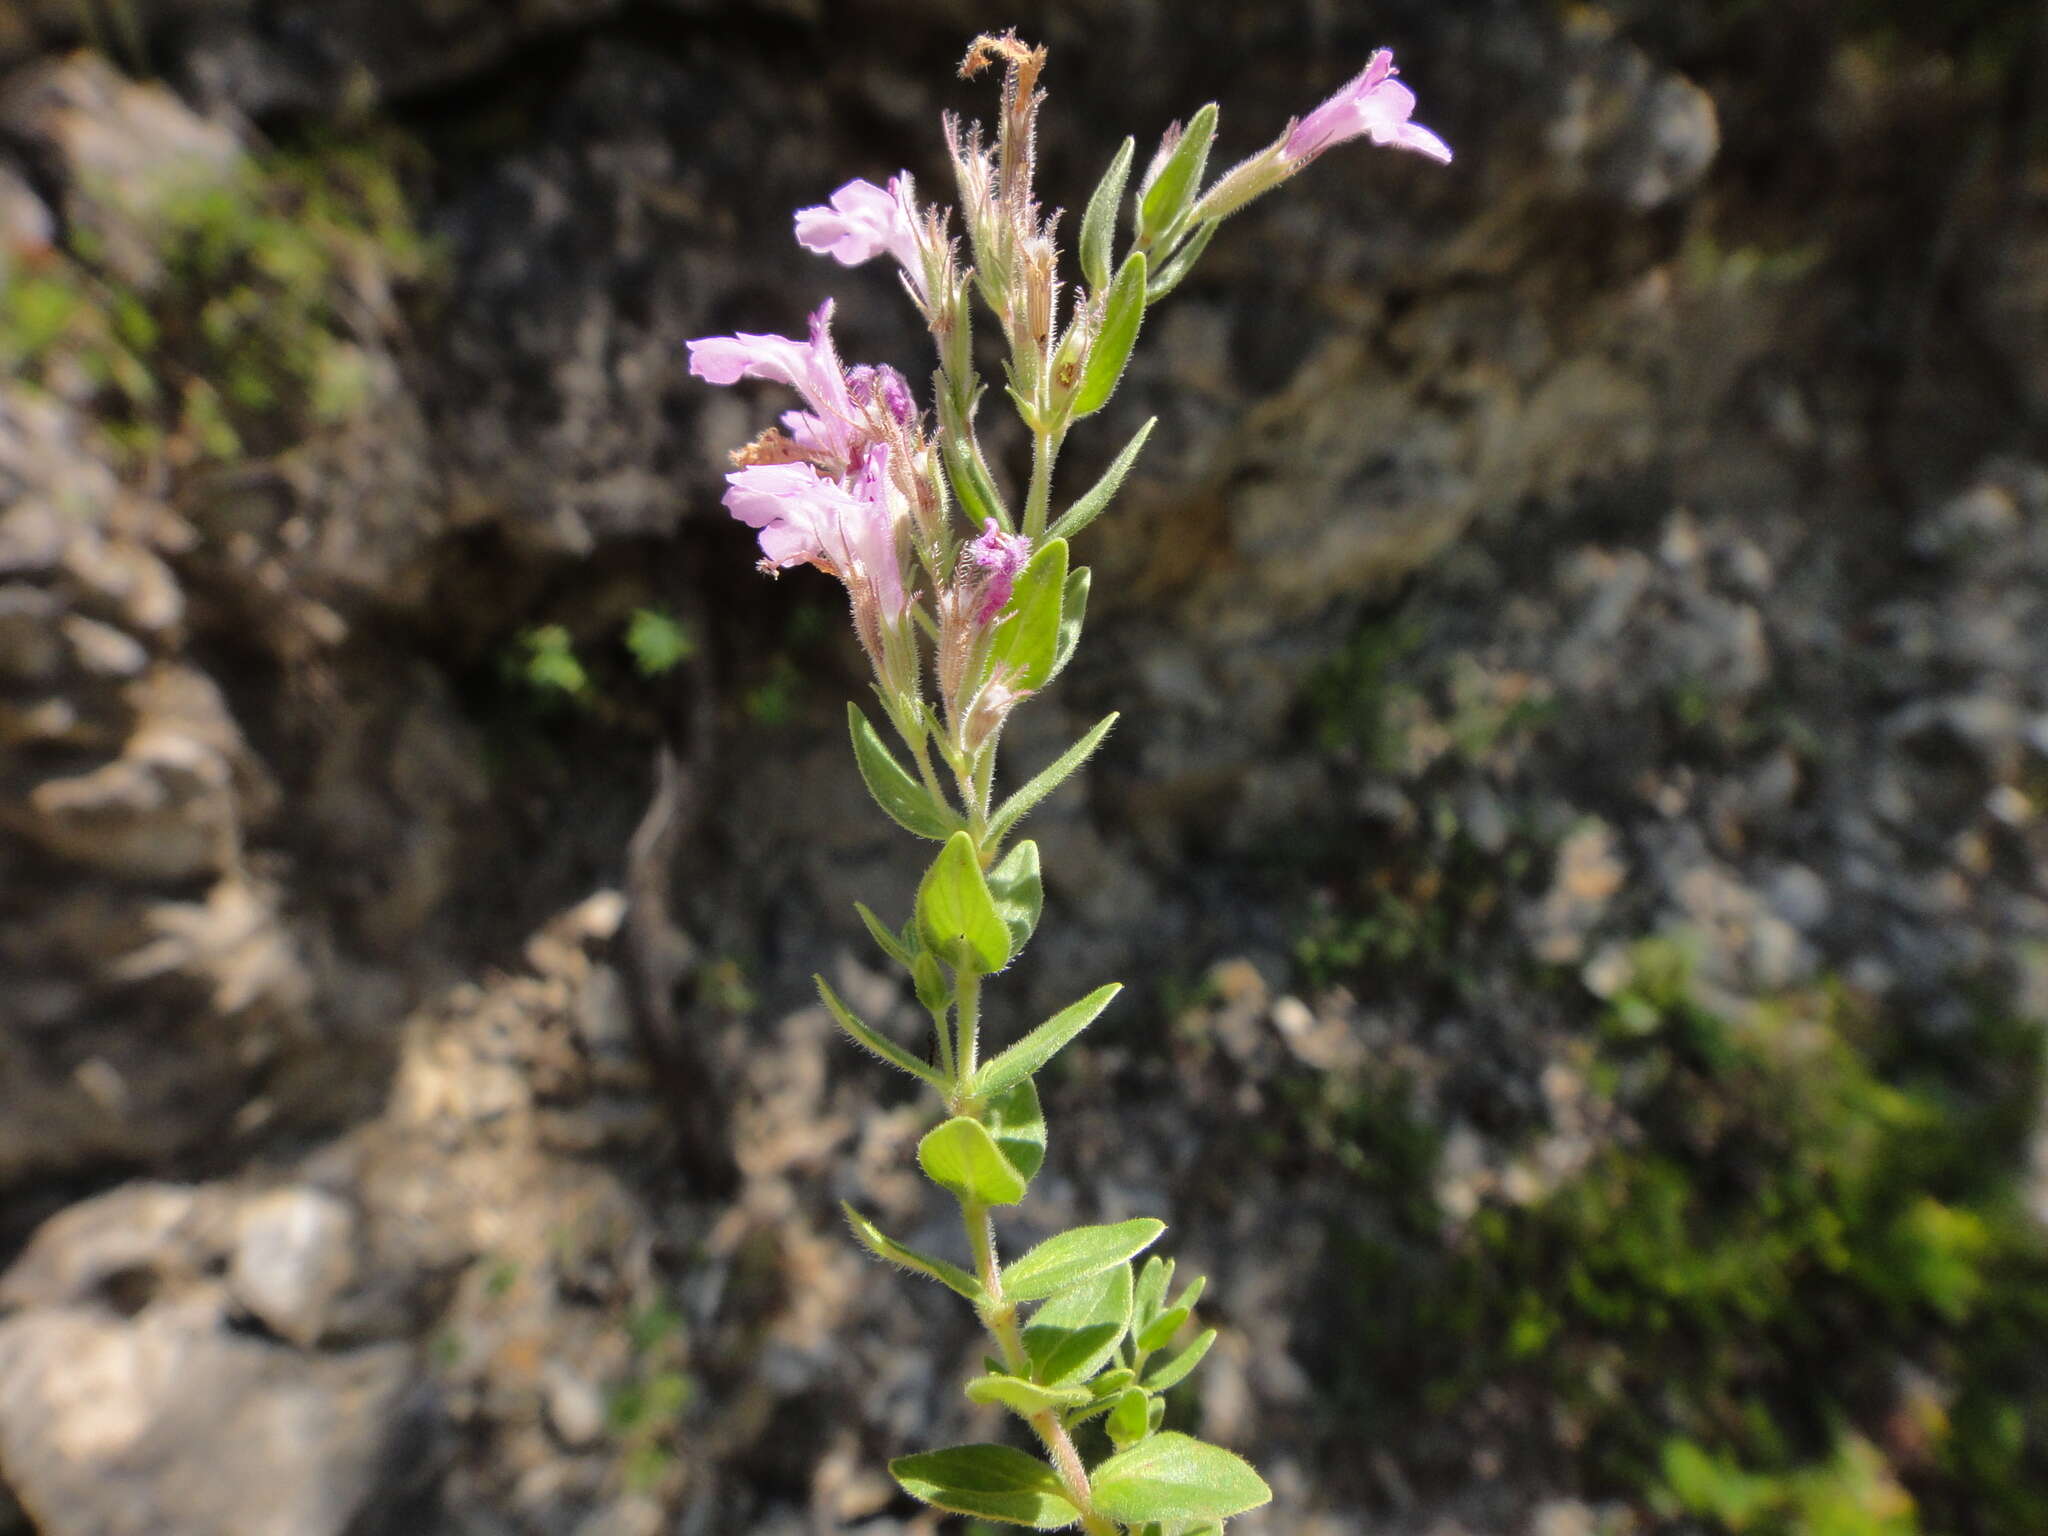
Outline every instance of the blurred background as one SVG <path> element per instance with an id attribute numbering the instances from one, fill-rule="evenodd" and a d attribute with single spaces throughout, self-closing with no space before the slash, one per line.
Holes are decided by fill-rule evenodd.
<path id="1" fill-rule="evenodd" d="M 1065 1222 L 1159 1213 L 1224 1336 L 1173 1417 L 1248 1454 L 1277 1490 L 1245 1536 L 2038 1536 L 2048 1529 L 2048 1161 L 2040 1055 L 2048 985 L 2048 19 L 2023 0 L 1400 0 L 1203 5 L 1087 0 L 1002 12 L 949 0 L 6 0 L 0 47 L 0 1532 L 69 1536 L 633 1536 L 945 1531 L 886 1482 L 889 1454 L 997 1431 L 957 1390 L 980 1352 L 964 1308 L 860 1258 L 835 1214 L 842 1197 L 929 1248 L 954 1238 L 910 1164 L 930 1111 L 831 1034 L 810 971 L 911 1040 L 914 1010 L 857 929 L 854 897 L 901 916 L 921 855 L 868 805 L 845 752 L 843 703 L 864 687 L 836 585 L 806 570 L 770 585 L 717 501 L 723 456 L 783 403 L 689 380 L 686 337 L 794 329 L 831 292 L 847 358 L 929 366 L 894 277 L 801 253 L 788 218 L 854 175 L 946 188 L 937 114 L 991 106 L 952 72 L 971 34 L 1010 23 L 1051 46 L 1044 196 L 1077 208 L 1119 140 L 1221 100 L 1220 165 L 1261 145 L 1389 44 L 1456 165 L 1348 146 L 1233 223 L 1147 330 L 1130 383 L 1067 455 L 1078 488 L 1148 414 L 1161 420 L 1121 510 L 1087 535 L 1096 593 L 1077 665 L 1010 727 L 1011 763 L 1035 768 L 1112 707 L 1125 721 L 1091 771 L 1037 816 L 1050 896 L 1039 942 L 992 998 L 999 1038 L 1107 978 L 1133 986 L 1046 1085 L 1053 1153 L 1009 1240 Z"/>

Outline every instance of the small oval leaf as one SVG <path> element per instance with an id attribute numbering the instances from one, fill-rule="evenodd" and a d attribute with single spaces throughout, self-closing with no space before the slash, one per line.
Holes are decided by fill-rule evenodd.
<path id="1" fill-rule="evenodd" d="M 1025 1177 L 1010 1163 L 982 1123 L 964 1116 L 955 1116 L 927 1133 L 918 1144 L 918 1161 L 930 1179 L 965 1202 L 991 1206 L 1013 1205 L 1022 1199 L 1028 1186 Z"/>
<path id="2" fill-rule="evenodd" d="M 999 1403 L 1026 1417 L 1050 1409 L 1063 1409 L 1087 1404 L 1091 1399 L 1087 1389 L 1080 1387 L 1049 1387 L 1008 1374 L 994 1373 L 970 1380 L 965 1387 L 966 1397 L 977 1403 Z"/>
<path id="3" fill-rule="evenodd" d="M 1074 1524 L 1080 1519 L 1077 1508 L 1067 1499 L 1051 1467 L 1018 1450 L 1001 1445 L 981 1444 L 953 1447 L 894 1459 L 890 1464 L 891 1475 L 912 1497 L 950 1512 L 1043 1530 L 1058 1530 Z"/>
<path id="4" fill-rule="evenodd" d="M 1037 926 L 1043 906 L 1043 889 L 1038 849 L 1035 842 L 1027 840 L 1016 847 L 988 873 L 987 882 L 998 913 L 1010 933 L 1010 953 L 1012 958 L 1021 953 Z"/>
<path id="5" fill-rule="evenodd" d="M 1068 564 L 1068 547 L 1063 540 L 1051 539 L 1040 545 L 1016 579 L 1013 592 L 990 642 L 989 659 L 992 669 L 1017 691 L 1037 690 L 1049 680 L 1056 659 Z"/>
<path id="6" fill-rule="evenodd" d="M 1149 1433 L 1149 1398 L 1141 1388 L 1130 1387 L 1120 1394 L 1105 1423 L 1105 1428 L 1113 1444 L 1124 1450 L 1142 1439 Z"/>
<path id="7" fill-rule="evenodd" d="M 1044 1161 L 1047 1145 L 1047 1131 L 1035 1085 L 1026 1077 L 1003 1093 L 988 1101 L 984 1111 L 984 1123 L 1005 1157 L 1027 1181 L 1035 1176 Z"/>
<path id="8" fill-rule="evenodd" d="M 1009 958 L 1009 930 L 995 909 L 972 839 L 964 830 L 953 833 L 920 884 L 916 906 L 920 934 L 928 948 L 957 967 L 968 966 L 985 974 L 1000 971 Z"/>
<path id="9" fill-rule="evenodd" d="M 1124 1524 L 1228 1518 L 1270 1502 L 1271 1491 L 1249 1464 L 1232 1453 L 1175 1431 L 1156 1435 L 1100 1464 L 1091 1475 L 1094 1500 L 1098 1511 Z"/>
<path id="10" fill-rule="evenodd" d="M 1049 1301 L 1034 1314 L 1023 1330 L 1023 1340 L 1034 1378 L 1043 1384 L 1061 1386 L 1083 1382 L 1111 1359 L 1127 1332 L 1130 1314 L 1132 1284 L 1129 1264 L 1122 1262 L 1086 1279 Z"/>
<path id="11" fill-rule="evenodd" d="M 1149 1373 L 1145 1380 L 1146 1387 L 1153 1392 L 1163 1392 L 1176 1385 L 1192 1372 L 1216 1341 L 1217 1333 L 1213 1328 L 1204 1331 L 1185 1349 L 1170 1360 Z"/>
<path id="12" fill-rule="evenodd" d="M 1050 1297 L 1098 1273 L 1123 1264 L 1157 1240 L 1165 1224 L 1153 1218 L 1138 1218 L 1114 1224 L 1083 1226 L 1048 1238 L 1002 1270 L 1002 1290 L 1012 1301 L 1031 1301 Z"/>
<path id="13" fill-rule="evenodd" d="M 900 826 L 918 836 L 942 842 L 960 825 L 958 817 L 937 804 L 923 785 L 896 761 L 857 704 L 848 702 L 848 719 L 854 752 L 862 778 L 877 804 Z"/>

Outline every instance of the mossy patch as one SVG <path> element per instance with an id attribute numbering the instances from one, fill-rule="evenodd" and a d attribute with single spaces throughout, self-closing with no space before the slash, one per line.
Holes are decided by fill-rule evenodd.
<path id="1" fill-rule="evenodd" d="M 1518 1405 L 1518 1449 L 1551 1466 L 1564 1454 L 1589 1492 L 1636 1497 L 1648 1511 L 1730 1532 L 1888 1536 L 1935 1530 L 2025 1536 L 2048 1529 L 2048 1242 L 2022 1203 L 2025 1150 L 2042 1087 L 2040 1032 L 1985 1001 L 1965 1037 L 1932 1042 L 1832 983 L 1780 996 L 1733 1017 L 1701 1004 L 1682 950 L 1658 942 L 1638 949 L 1632 982 L 1600 1008 L 1575 1071 L 1623 1130 L 1539 1198 L 1488 1204 L 1446 1233 L 1431 1201 L 1435 1142 L 1410 1130 L 1389 1096 L 1358 1104 L 1347 1126 L 1361 1170 L 1401 1174 L 1387 1225 L 1343 1231 L 1349 1312 L 1334 1390 L 1370 1420 L 1394 1428 L 1420 1413 L 1458 1416 L 1490 1398 Z"/>
<path id="2" fill-rule="evenodd" d="M 68 248 L 26 265 L 0 293 L 0 358 L 18 379 L 87 406 L 124 467 L 184 469 L 274 453 L 318 430 L 354 417 L 367 404 L 373 376 L 370 352 L 394 323 L 392 289 L 427 274 L 431 253 L 414 228 L 397 171 L 409 154 L 402 141 L 386 136 L 251 159 L 215 180 L 182 189 L 155 215 L 161 234 L 162 277 L 146 290 L 127 285 L 100 262 L 89 228 L 74 228 Z"/>

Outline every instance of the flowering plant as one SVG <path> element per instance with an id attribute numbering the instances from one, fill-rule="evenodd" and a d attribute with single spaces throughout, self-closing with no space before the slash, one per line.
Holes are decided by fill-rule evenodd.
<path id="1" fill-rule="evenodd" d="M 848 706 L 854 759 L 874 799 L 903 829 L 941 845 L 901 927 L 856 907 L 879 949 L 906 972 L 936 1031 L 929 1061 L 858 1019 L 819 977 L 823 1003 L 853 1041 L 934 1089 L 947 1115 L 917 1146 L 921 1169 L 960 1204 L 970 1268 L 909 1248 L 848 1207 L 853 1233 L 873 1254 L 952 1289 L 972 1305 L 995 1350 L 964 1392 L 974 1403 L 1002 1405 L 1030 1427 L 1044 1459 L 1003 1444 L 957 1446 L 897 1458 L 890 1471 L 909 1494 L 948 1511 L 1032 1528 L 1200 1536 L 1271 1497 L 1260 1476 L 1234 1453 L 1162 1427 L 1166 1392 L 1193 1371 L 1217 1336 L 1211 1328 L 1173 1352 L 1203 1290 L 1199 1277 L 1175 1292 L 1173 1261 L 1145 1255 L 1165 1228 L 1150 1218 L 1074 1228 L 1000 1264 L 990 1212 L 1020 1203 L 1046 1155 L 1047 1132 L 1032 1077 L 1104 1011 L 1120 987 L 1105 984 L 984 1060 L 982 985 L 1016 959 L 1038 925 L 1043 896 L 1037 844 L 1010 841 L 1025 816 L 1092 756 L 1117 718 L 1110 714 L 1035 777 L 998 799 L 996 753 L 1005 720 L 1066 667 L 1081 633 L 1091 577 L 1071 563 L 1070 542 L 1109 506 L 1154 425 L 1145 422 L 1094 485 L 1053 516 L 1054 467 L 1070 428 L 1103 408 L 1121 380 L 1147 311 L 1186 278 L 1222 220 L 1291 177 L 1332 145 L 1357 136 L 1449 161 L 1443 141 L 1410 120 L 1415 102 L 1382 49 L 1354 80 L 1259 152 L 1203 187 L 1219 112 L 1213 103 L 1167 131 L 1131 197 L 1128 239 L 1120 238 L 1135 144 L 1127 138 L 1089 200 L 1078 233 L 1079 285 L 1061 282 L 1055 226 L 1034 198 L 1035 138 L 1045 52 L 1008 35 L 975 39 L 961 74 L 1003 65 L 1001 112 L 991 145 L 980 126 L 945 120 L 969 262 L 951 232 L 952 210 L 920 204 L 907 172 L 881 187 L 857 179 L 794 219 L 800 243 L 849 265 L 891 256 L 937 347 L 932 413 L 923 412 L 906 377 L 888 365 L 845 367 L 833 349 L 829 300 L 812 315 L 806 340 L 748 333 L 690 342 L 691 371 L 715 385 L 761 378 L 795 389 L 804 404 L 734 454 L 724 505 L 758 533 L 764 571 L 811 564 L 844 583 L 882 713 L 909 756 L 907 767 L 856 703 Z M 1006 351 L 1004 389 L 1031 437 L 1030 471 L 1020 509 L 1006 498 L 974 428 L 985 387 L 975 369 L 970 297 L 992 313 Z M 1099 1419 L 1111 1453 L 1087 1465 L 1073 1432 Z"/>

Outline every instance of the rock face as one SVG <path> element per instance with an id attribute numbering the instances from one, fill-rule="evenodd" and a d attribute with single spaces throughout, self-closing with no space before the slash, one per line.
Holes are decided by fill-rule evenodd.
<path id="1" fill-rule="evenodd" d="M 0 1242 L 0 1484 L 45 1533 L 931 1531 L 877 1473 L 903 1443 L 995 1432 L 953 1389 L 968 1330 L 855 1257 L 833 1213 L 852 1197 L 915 1243 L 950 1243 L 906 1169 L 922 1121 L 834 1043 L 806 979 L 820 965 L 868 1017 L 910 1035 L 916 1011 L 867 962 L 849 902 L 906 900 L 919 868 L 847 772 L 841 712 L 860 684 L 833 598 L 805 572 L 768 588 L 716 504 L 718 470 L 761 405 L 690 381 L 682 341 L 730 329 L 786 331 L 830 292 L 845 353 L 916 369 L 919 340 L 888 278 L 817 262 L 788 239 L 788 210 L 903 165 L 939 188 L 937 113 L 986 106 L 949 78 L 973 20 L 948 5 L 586 0 L 153 0 L 89 7 L 45 0 L 0 15 Z M 1389 39 L 1459 159 L 1449 171 L 1356 147 L 1238 220 L 1149 327 L 1132 379 L 1065 471 L 1082 486 L 1148 414 L 1161 418 L 1119 516 L 1091 530 L 1091 637 L 1070 677 L 1011 728 L 1019 764 L 1046 760 L 1112 707 L 1128 720 L 1090 775 L 1037 813 L 1051 904 L 998 1029 L 1121 972 L 1159 1014 L 1178 977 L 1208 976 L 1170 1049 L 1108 1031 L 1051 1108 L 1061 1142 L 1024 1225 L 1165 1208 L 1225 1327 L 1199 1417 L 1261 1458 L 1283 1497 L 1258 1531 L 1608 1529 L 1569 1479 L 1414 1488 L 1395 1444 L 1363 1472 L 1314 1410 L 1316 1290 L 1352 1186 L 1314 1156 L 1219 1170 L 1296 1092 L 1395 1062 L 1445 1144 L 1430 1197 L 1452 1221 L 1567 1178 L 1603 1136 L 1570 1072 L 1568 989 L 1614 996 L 1646 935 L 1693 946 L 1702 988 L 1730 1004 L 1835 975 L 1942 1030 L 1967 975 L 2047 1009 L 2041 796 L 2048 755 L 2048 474 L 2039 467 L 2048 321 L 2037 103 L 2003 72 L 1897 58 L 1815 11 L 1769 26 L 1716 5 L 1392 7 L 1385 38 L 1327 6 L 1180 8 L 1075 0 L 1037 18 L 1053 54 L 1049 197 L 1076 208 L 1113 140 L 1221 98 L 1225 155 L 1253 149 Z M 1312 996 L 1284 958 L 1318 921 L 1301 891 L 1419 903 L 1416 849 L 1456 847 L 1505 870 L 1462 989 Z M 688 747 L 709 816 L 672 869 L 684 986 L 650 1001 L 618 888 L 659 740 Z M 682 1171 L 690 1114 L 732 1123 L 741 1191 L 715 1202 Z M 638 611 L 680 614 L 698 655 L 666 679 L 621 641 Z M 692 1079 L 659 1082 L 641 1058 L 650 1013 L 693 1031 Z"/>
<path id="2" fill-rule="evenodd" d="M 311 1346 L 353 1267 L 351 1217 L 333 1198 L 305 1189 L 284 1189 L 239 1200 L 227 1191 L 137 1184 L 73 1208 L 44 1226 L 0 1286 L 0 1373 L 7 1381 L 0 1417 L 0 1454 L 18 1499 L 42 1532 L 113 1533 L 177 1530 L 343 1533 L 377 1498 L 403 1494 L 405 1464 L 418 1466 L 419 1434 L 431 1421 L 431 1400 L 420 1396 L 410 1347 L 387 1342 L 314 1354 L 261 1336 L 274 1323 Z"/>

